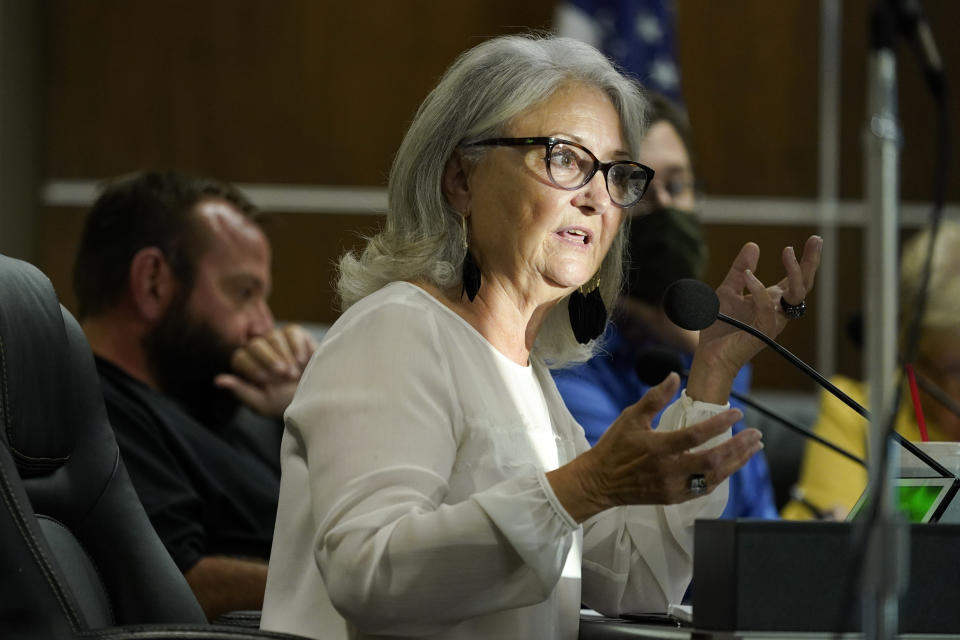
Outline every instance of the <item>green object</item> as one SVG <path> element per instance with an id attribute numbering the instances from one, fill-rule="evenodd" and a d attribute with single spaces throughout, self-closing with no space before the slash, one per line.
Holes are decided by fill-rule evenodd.
<path id="1" fill-rule="evenodd" d="M 897 487 L 898 506 L 907 516 L 909 521 L 914 523 L 924 522 L 927 515 L 936 502 L 942 491 L 942 487 L 937 485 L 906 486 L 902 485 Z"/>
<path id="2" fill-rule="evenodd" d="M 941 503 L 952 497 L 955 478 L 898 478 L 896 483 L 897 508 L 903 513 L 908 521 L 912 523 L 924 523 L 933 521 L 946 506 Z M 852 520 L 858 519 L 866 510 L 868 489 L 865 490 L 851 511 L 847 519 Z"/>

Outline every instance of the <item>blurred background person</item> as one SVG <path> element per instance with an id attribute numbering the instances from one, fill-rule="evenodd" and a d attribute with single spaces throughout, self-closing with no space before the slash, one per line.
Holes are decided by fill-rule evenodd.
<path id="1" fill-rule="evenodd" d="M 302 369 L 317 345 L 311 336 L 295 325 L 277 329 L 267 301 L 271 286 L 270 245 L 256 221 L 256 209 L 238 189 L 219 181 L 171 171 L 130 174 L 109 182 L 87 215 L 74 270 L 79 319 L 96 358 L 108 412 L 126 466 L 151 522 L 210 617 L 232 610 L 261 608 L 279 488 L 279 444 L 282 431 L 281 416 L 291 399 Z"/>
<path id="2" fill-rule="evenodd" d="M 389 182 L 390 205 L 385 227 L 358 253 L 341 258 L 338 288 L 344 312 L 323 339 L 285 416 L 282 487 L 261 626 L 318 638 L 425 636 L 436 638 L 577 638 L 581 601 L 603 612 L 662 611 L 681 598 L 690 580 L 694 520 L 719 516 L 726 499 L 726 478 L 760 448 L 759 432 L 748 428 L 731 438 L 729 428 L 741 415 L 726 403 L 735 374 L 763 345 L 743 333 L 712 327 L 701 333 L 686 393 L 665 412 L 657 432 L 650 429 L 651 419 L 675 393 L 680 380 L 674 374 L 625 411 L 592 449 L 557 392 L 547 367 L 590 357 L 622 280 L 623 213 L 640 200 L 652 173 L 637 161 L 645 103 L 640 87 L 590 46 L 571 39 L 514 36 L 491 39 L 460 55 L 422 103 L 396 154 Z M 776 336 L 789 322 L 778 300 L 802 301 L 812 285 L 820 254 L 820 239 L 811 237 L 800 262 L 790 249 L 780 254 L 787 277 L 766 288 L 752 273 L 760 254 L 757 244 L 745 244 L 718 290 L 722 309 Z"/>
<path id="3" fill-rule="evenodd" d="M 933 250 L 929 288 L 914 367 L 917 375 L 927 379 L 946 394 L 948 402 L 960 403 L 960 256 L 960 222 L 943 220 Z M 831 450 L 811 441 L 806 446 L 795 496 L 782 510 L 783 517 L 791 519 L 844 519 L 867 485 L 867 469 Z M 866 420 L 828 392 L 820 393 L 820 412 L 814 427 L 816 433 L 849 452 L 865 460 L 869 426 Z M 900 261 L 899 317 L 902 349 L 903 339 L 917 307 L 917 295 L 930 246 L 930 232 L 925 229 L 911 236 L 904 244 Z M 921 406 L 929 439 L 933 441 L 960 441 L 960 418 L 953 410 L 924 390 L 920 385 Z M 904 378 L 895 426 L 898 433 L 912 441 L 922 440 L 906 377 Z M 843 376 L 835 376 L 831 381 L 861 406 L 869 408 L 866 383 Z"/>
<path id="4" fill-rule="evenodd" d="M 641 146 L 640 161 L 654 169 L 655 176 L 643 200 L 634 210 L 628 226 L 628 264 L 625 292 L 617 301 L 601 353 L 582 365 L 553 371 L 553 377 L 568 408 L 586 432 L 588 441 L 594 444 L 626 407 L 637 401 L 649 388 L 638 371 L 638 360 L 652 349 L 670 349 L 680 355 L 686 369 L 690 368 L 699 333 L 682 329 L 669 320 L 660 303 L 666 288 L 679 278 L 702 278 L 708 257 L 708 249 L 698 214 L 689 125 L 683 113 L 662 95 L 650 92 L 649 125 Z M 778 518 L 766 457 L 761 451 L 731 477 L 729 498 L 722 517 Z M 743 394 L 749 391 L 751 369 L 748 364 L 737 373 L 732 389 Z M 734 427 L 735 434 L 746 426 L 741 420 Z M 735 398 L 730 405 L 745 409 Z"/>

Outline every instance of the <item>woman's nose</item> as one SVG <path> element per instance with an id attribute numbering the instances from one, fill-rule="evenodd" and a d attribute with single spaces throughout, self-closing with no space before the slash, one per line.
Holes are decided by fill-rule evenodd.
<path id="1" fill-rule="evenodd" d="M 597 171 L 594 175 L 581 189 L 577 191 L 574 200 L 575 206 L 578 206 L 585 215 L 601 215 L 608 211 L 612 205 L 612 202 L 607 188 L 606 179 L 602 171 Z"/>

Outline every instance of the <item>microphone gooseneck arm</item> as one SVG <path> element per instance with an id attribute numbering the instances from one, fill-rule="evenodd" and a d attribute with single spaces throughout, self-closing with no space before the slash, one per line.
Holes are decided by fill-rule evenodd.
<path id="1" fill-rule="evenodd" d="M 851 398 L 822 375 L 781 345 L 757 329 L 743 322 L 722 313 L 717 313 L 717 319 L 746 332 L 759 339 L 793 364 L 820 385 L 824 387 L 848 406 L 865 418 L 869 419 L 869 413 Z"/>
<path id="2" fill-rule="evenodd" d="M 796 433 L 812 440 L 857 463 L 866 468 L 867 464 L 863 459 L 845 450 L 784 416 L 778 414 L 760 403 L 745 395 L 732 390 L 731 389 L 730 396 L 750 407 L 767 417 L 776 421 Z"/>
<path id="3" fill-rule="evenodd" d="M 676 372 L 685 380 L 688 376 L 689 372 L 685 369 L 684 364 L 678 353 L 672 350 L 656 347 L 651 347 L 640 353 L 636 361 L 635 370 L 641 382 L 652 387 L 659 383 L 671 372 Z M 834 444 L 785 416 L 781 415 L 745 394 L 730 390 L 730 396 L 769 418 L 802 436 L 811 439 L 849 459 L 865 467 L 867 466 L 864 460 Z"/>
<path id="4" fill-rule="evenodd" d="M 746 332 L 759 339 L 789 361 L 840 400 L 867 420 L 870 420 L 870 413 L 863 407 L 838 388 L 827 379 L 788 350 L 755 328 L 722 313 L 717 313 L 717 319 Z M 951 478 L 956 476 L 938 462 L 896 431 L 892 431 L 891 436 L 902 446 L 933 469 L 943 477 Z"/>

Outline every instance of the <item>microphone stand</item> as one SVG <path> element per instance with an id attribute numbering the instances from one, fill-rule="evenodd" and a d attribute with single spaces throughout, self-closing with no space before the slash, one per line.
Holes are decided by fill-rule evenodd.
<path id="1" fill-rule="evenodd" d="M 875 502 L 876 517 L 866 519 L 867 554 L 861 578 L 864 637 L 885 640 L 896 637 L 899 620 L 899 596 L 907 582 L 907 529 L 899 517 L 894 498 L 894 476 L 897 472 L 899 453 L 888 437 L 888 427 L 893 423 L 896 407 L 897 281 L 898 244 L 899 154 L 901 142 L 898 114 L 895 46 L 896 28 L 889 1 L 879 0 L 873 9 L 871 17 L 871 47 L 868 78 L 867 123 L 864 141 L 868 222 L 865 231 L 864 287 L 867 316 L 864 367 L 868 375 L 870 401 L 873 406 L 869 443 L 869 494 Z"/>

